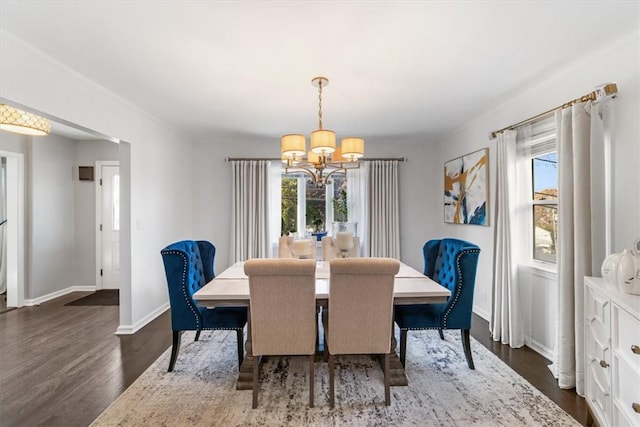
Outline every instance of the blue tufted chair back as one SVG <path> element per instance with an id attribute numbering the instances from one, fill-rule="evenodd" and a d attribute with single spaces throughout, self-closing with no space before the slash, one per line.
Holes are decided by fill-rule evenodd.
<path id="1" fill-rule="evenodd" d="M 215 255 L 215 246 L 208 241 L 198 241 L 186 240 L 171 244 L 161 251 L 168 285 L 171 309 L 172 327 L 173 331 L 184 330 L 198 330 L 204 327 L 203 322 L 202 311 L 207 309 L 197 306 L 193 299 L 193 294 L 199 289 L 215 277 L 213 262 Z"/>
<path id="2" fill-rule="evenodd" d="M 466 241 L 457 239 L 446 238 L 439 240 L 431 240 L 425 243 L 423 248 L 424 264 L 424 274 L 449 289 L 453 293 L 441 310 L 441 324 L 443 329 L 469 329 L 471 325 L 473 298 L 477 265 L 480 249 L 477 245 Z"/>

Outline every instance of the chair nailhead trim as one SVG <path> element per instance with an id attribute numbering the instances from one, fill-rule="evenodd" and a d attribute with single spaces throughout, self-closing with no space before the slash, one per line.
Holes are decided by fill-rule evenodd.
<path id="1" fill-rule="evenodd" d="M 198 315 L 194 309 L 193 305 L 191 301 L 191 298 L 187 296 L 186 289 L 187 264 L 187 257 L 185 253 L 181 251 L 171 250 L 169 251 L 164 251 L 163 254 L 172 255 L 180 255 L 183 259 L 183 264 L 182 287 L 182 292 L 186 302 L 193 314 L 195 318 L 198 330 L 201 330 L 200 325 L 200 320 Z"/>
<path id="2" fill-rule="evenodd" d="M 460 296 L 462 287 L 461 285 L 462 277 L 460 263 L 460 259 L 463 254 L 472 253 L 479 253 L 481 249 L 467 249 L 460 251 L 456 257 L 456 265 L 458 276 L 458 284 L 456 294 L 455 294 L 453 303 L 449 307 L 443 317 L 443 327 L 413 328 L 401 328 L 401 330 L 418 330 L 441 329 L 447 329 L 447 318 L 453 307 L 457 302 Z"/>
<path id="3" fill-rule="evenodd" d="M 465 249 L 460 251 L 456 257 L 456 266 L 458 277 L 458 284 L 456 294 L 453 303 L 449 305 L 449 307 L 443 317 L 443 329 L 447 329 L 447 319 L 449 314 L 457 302 L 460 296 L 462 288 L 461 284 L 462 280 L 462 276 L 460 263 L 460 259 L 462 255 L 469 253 L 478 253 L 481 251 L 478 249 Z"/>

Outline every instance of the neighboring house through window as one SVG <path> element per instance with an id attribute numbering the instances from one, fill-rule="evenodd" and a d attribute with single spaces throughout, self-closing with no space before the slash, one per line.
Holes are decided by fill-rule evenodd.
<path id="1" fill-rule="evenodd" d="M 558 166 L 556 150 L 556 132 L 554 116 L 552 115 L 518 129 L 517 142 L 518 172 L 521 184 L 519 188 L 520 202 L 520 219 L 522 235 L 529 236 L 525 239 L 528 248 L 523 255 L 534 262 L 556 263 L 558 223 Z"/>

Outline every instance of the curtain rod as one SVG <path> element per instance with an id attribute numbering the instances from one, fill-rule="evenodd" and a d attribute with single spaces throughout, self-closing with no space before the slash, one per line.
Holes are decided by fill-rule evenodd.
<path id="1" fill-rule="evenodd" d="M 225 162 L 236 161 L 259 160 L 277 161 L 281 161 L 281 158 L 238 158 L 226 157 Z M 402 162 L 406 162 L 408 161 L 406 157 L 401 157 L 397 158 L 361 158 L 360 161 L 374 161 L 378 160 L 385 161 L 389 161 L 396 160 Z"/>
<path id="2" fill-rule="evenodd" d="M 616 83 L 606 83 L 599 86 L 593 91 L 583 96 L 567 102 L 559 106 L 519 122 L 498 130 L 491 132 L 488 139 L 493 139 L 497 137 L 497 134 L 507 130 L 512 130 L 546 116 L 556 111 L 557 110 L 566 108 L 580 102 L 593 101 L 599 101 L 608 98 L 615 98 L 618 92 Z"/>

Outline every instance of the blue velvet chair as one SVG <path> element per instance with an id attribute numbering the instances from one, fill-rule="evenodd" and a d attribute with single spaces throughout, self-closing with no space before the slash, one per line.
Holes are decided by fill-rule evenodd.
<path id="1" fill-rule="evenodd" d="M 407 332 L 411 330 L 438 329 L 440 338 L 444 340 L 443 329 L 460 329 L 465 356 L 470 369 L 475 369 L 471 352 L 469 335 L 471 326 L 473 299 L 476 272 L 480 248 L 474 244 L 462 240 L 446 238 L 441 240 L 431 240 L 425 243 L 423 248 L 424 264 L 424 274 L 451 291 L 451 295 L 446 303 L 442 304 L 401 305 L 395 307 L 394 315 L 395 321 L 400 329 L 400 362 L 405 366 Z"/>
<path id="2" fill-rule="evenodd" d="M 212 243 L 205 241 L 198 241 L 186 240 L 171 244 L 161 251 L 169 290 L 173 336 L 172 352 L 168 371 L 171 372 L 174 368 L 180 346 L 180 340 L 183 330 L 197 330 L 195 340 L 198 341 L 201 330 L 236 330 L 237 336 L 238 357 L 239 367 L 242 362 L 244 354 L 243 343 L 243 329 L 247 322 L 247 308 L 221 307 L 209 309 L 197 305 L 193 298 L 194 293 L 215 277 L 214 269 L 215 247 Z"/>

